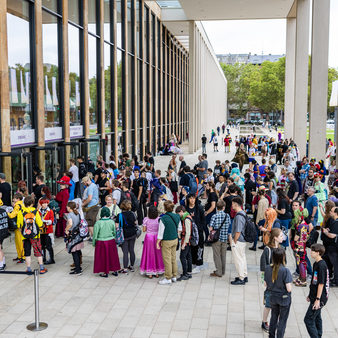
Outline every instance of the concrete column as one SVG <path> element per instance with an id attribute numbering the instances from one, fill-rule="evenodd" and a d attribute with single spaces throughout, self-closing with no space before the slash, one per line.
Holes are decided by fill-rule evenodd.
<path id="1" fill-rule="evenodd" d="M 326 131 L 327 109 L 328 75 L 328 60 L 329 38 L 330 3 L 330 0 L 313 0 L 312 4 L 312 44 L 311 73 L 310 120 L 309 147 L 309 157 L 315 157 L 317 160 L 325 158 L 326 148 Z"/>
<path id="2" fill-rule="evenodd" d="M 195 41 L 195 22 L 190 20 L 189 25 L 189 110 L 188 114 L 189 118 L 189 151 L 190 153 L 194 152 L 195 148 L 195 134 L 196 130 L 195 126 L 196 116 L 196 100 L 195 102 L 196 96 L 196 71 L 195 66 L 196 62 Z"/>
<path id="3" fill-rule="evenodd" d="M 309 31 L 310 9 L 310 0 L 297 0 L 296 40 L 295 63 L 295 99 L 294 108 L 295 112 L 294 121 L 294 139 L 300 151 L 300 156 L 304 156 L 306 152 L 307 124 L 308 98 L 308 64 L 309 42 Z"/>
<path id="4" fill-rule="evenodd" d="M 8 60 L 7 28 L 7 1 L 0 1 L 0 51 L 1 49 L 0 58 L 0 102 L 1 136 L 1 152 L 11 152 L 10 125 L 10 106 L 9 85 Z M 7 181 L 11 182 L 12 175 L 11 172 L 11 157 L 2 157 L 3 172 L 5 173 Z M 6 93 L 9 95 L 1 95 L 1 93 Z"/>
<path id="5" fill-rule="evenodd" d="M 295 100 L 295 58 L 296 36 L 296 18 L 287 18 L 286 27 L 286 54 L 285 77 L 285 91 L 284 126 L 284 130 L 285 138 L 294 138 L 294 120 L 295 112 L 294 108 Z"/>

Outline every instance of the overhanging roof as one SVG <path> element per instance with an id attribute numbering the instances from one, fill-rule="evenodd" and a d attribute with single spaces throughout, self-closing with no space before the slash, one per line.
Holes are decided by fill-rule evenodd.
<path id="1" fill-rule="evenodd" d="M 158 0 L 157 2 L 162 9 L 162 20 L 165 21 L 190 20 L 200 21 L 213 20 L 227 20 L 250 19 L 279 19 L 288 17 L 293 4 L 295 0 L 172 0 L 162 1 Z"/>

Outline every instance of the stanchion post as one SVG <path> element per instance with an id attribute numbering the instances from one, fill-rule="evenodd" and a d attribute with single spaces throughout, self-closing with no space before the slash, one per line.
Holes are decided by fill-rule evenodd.
<path id="1" fill-rule="evenodd" d="M 40 322 L 39 313 L 39 270 L 35 268 L 34 273 L 34 290 L 35 310 L 35 322 L 28 325 L 27 324 L 27 329 L 31 331 L 41 331 L 47 328 L 49 324 L 42 322 Z"/>

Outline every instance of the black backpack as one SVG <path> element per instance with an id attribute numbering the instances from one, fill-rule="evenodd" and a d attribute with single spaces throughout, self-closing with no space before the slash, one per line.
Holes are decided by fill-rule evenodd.
<path id="1" fill-rule="evenodd" d="M 126 199 L 130 201 L 132 205 L 132 211 L 136 212 L 135 211 L 139 208 L 139 202 L 134 193 L 130 191 L 124 192 L 122 189 L 121 192 L 121 197 L 120 204 Z"/>
<path id="2" fill-rule="evenodd" d="M 251 243 L 253 243 L 255 240 L 257 236 L 256 226 L 251 218 L 250 218 L 246 215 L 240 214 L 238 214 L 235 216 L 239 215 L 243 217 L 245 217 L 246 220 L 244 230 L 242 233 L 243 236 L 246 242 Z"/>

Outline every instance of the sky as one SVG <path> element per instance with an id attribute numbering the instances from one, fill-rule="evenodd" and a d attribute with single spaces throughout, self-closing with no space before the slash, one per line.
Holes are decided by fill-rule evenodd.
<path id="1" fill-rule="evenodd" d="M 276 19 L 274 20 L 242 20 L 220 21 L 204 21 L 203 24 L 216 54 L 238 54 L 243 53 L 262 54 L 285 54 L 286 36 L 286 19 Z M 338 0 L 331 0 L 330 19 L 329 63 L 330 67 L 338 68 Z"/>

